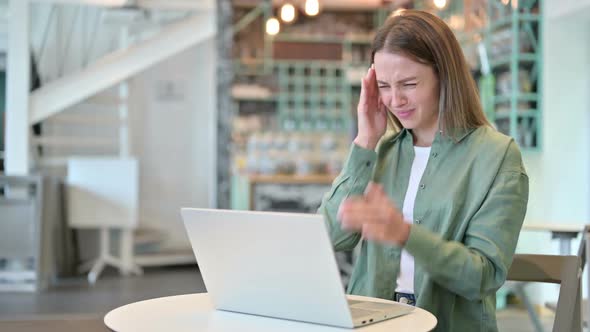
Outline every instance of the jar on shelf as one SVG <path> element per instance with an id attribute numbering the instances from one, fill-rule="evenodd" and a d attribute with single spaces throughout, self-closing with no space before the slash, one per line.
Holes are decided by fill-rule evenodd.
<path id="1" fill-rule="evenodd" d="M 246 170 L 248 174 L 258 174 L 259 172 L 259 163 L 260 157 L 258 153 L 254 152 L 249 152 L 247 156 L 246 165 Z"/>
<path id="2" fill-rule="evenodd" d="M 300 176 L 310 175 L 313 174 L 313 166 L 311 160 L 311 155 L 308 151 L 304 153 L 298 153 L 295 159 L 295 173 Z"/>
<path id="3" fill-rule="evenodd" d="M 287 151 L 277 152 L 276 169 L 276 174 L 289 175 L 293 175 L 296 171 L 296 164 L 292 154 Z"/>
<path id="4" fill-rule="evenodd" d="M 267 153 L 262 156 L 261 156 L 259 164 L 259 173 L 263 175 L 273 175 L 277 174 L 277 167 L 279 158 L 277 152 L 273 150 L 269 150 Z"/>

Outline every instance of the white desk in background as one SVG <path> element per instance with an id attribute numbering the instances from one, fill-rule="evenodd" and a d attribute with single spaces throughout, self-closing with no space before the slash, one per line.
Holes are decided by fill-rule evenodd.
<path id="1" fill-rule="evenodd" d="M 244 331 L 275 332 L 293 332 L 297 331 L 312 332 L 351 332 L 351 329 L 342 328 L 278 319 L 215 310 L 207 293 L 165 297 L 138 302 L 120 307 L 111 311 L 105 316 L 104 321 L 107 327 L 116 332 L 136 331 L 149 332 L 185 332 L 201 332 L 205 331 L 226 332 Z M 434 315 L 421 308 L 417 308 L 409 314 L 363 327 L 362 332 L 378 332 L 383 331 L 410 332 L 431 331 L 437 325 L 437 320 Z M 353 299 L 363 299 L 363 297 L 355 296 L 348 296 Z"/>
<path id="2" fill-rule="evenodd" d="M 523 231 L 536 231 L 551 232 L 552 238 L 559 240 L 559 255 L 572 255 L 571 248 L 571 241 L 577 237 L 579 233 L 583 231 L 585 225 L 570 224 L 572 225 L 564 224 L 538 223 L 525 223 L 522 228 Z"/>

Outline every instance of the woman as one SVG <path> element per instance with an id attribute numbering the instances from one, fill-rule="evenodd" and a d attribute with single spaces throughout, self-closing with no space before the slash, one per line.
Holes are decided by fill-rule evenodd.
<path id="1" fill-rule="evenodd" d="M 438 319 L 437 331 L 497 331 L 495 312 L 497 290 L 504 282 L 512 260 L 528 202 L 528 180 L 519 150 L 513 139 L 495 131 L 488 123 L 482 111 L 475 85 L 460 47 L 452 32 L 441 19 L 426 12 L 407 10 L 393 14 L 377 33 L 373 45 L 373 64 L 363 80 L 358 112 L 358 132 L 343 170 L 322 202 L 320 211 L 325 217 L 336 250 L 352 250 L 361 241 L 360 256 L 356 262 L 348 289 L 349 293 L 395 300 L 416 305 L 433 313 Z M 388 119 L 396 133 L 385 136 Z"/>

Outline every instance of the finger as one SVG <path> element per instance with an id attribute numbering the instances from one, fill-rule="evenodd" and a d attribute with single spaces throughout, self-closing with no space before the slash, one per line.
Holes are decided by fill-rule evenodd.
<path id="1" fill-rule="evenodd" d="M 346 217 L 350 217 L 352 214 L 356 214 L 359 207 L 362 203 L 360 202 L 365 201 L 363 197 L 351 197 L 342 201 L 339 207 L 337 214 L 338 219 L 341 220 L 346 216 Z"/>
<path id="2" fill-rule="evenodd" d="M 374 70 L 374 65 L 372 64 L 368 69 L 366 75 L 365 73 L 365 78 L 368 79 L 370 78 L 372 73 Z"/>
<path id="3" fill-rule="evenodd" d="M 371 181 L 368 185 L 365 191 L 365 196 L 367 201 L 372 202 L 381 202 L 385 199 L 386 201 L 388 198 L 387 194 L 386 194 L 382 185 L 378 183 Z"/>
<path id="4" fill-rule="evenodd" d="M 340 221 L 342 220 L 342 215 L 344 212 L 344 211 L 348 209 L 349 201 L 349 199 L 344 199 L 341 203 L 338 208 L 337 215 L 337 220 Z"/>
<path id="5" fill-rule="evenodd" d="M 377 196 L 379 193 L 378 188 L 378 184 L 372 181 L 370 181 L 365 190 L 365 198 L 369 201 L 371 201 L 377 198 Z"/>
<path id="6" fill-rule="evenodd" d="M 347 208 L 348 200 L 349 199 L 344 199 L 340 204 L 337 211 L 337 220 L 340 221 L 342 220 L 342 215 Z"/>
<path id="7" fill-rule="evenodd" d="M 378 183 L 374 183 L 374 188 L 375 192 L 379 195 L 379 197 L 387 199 L 388 197 L 386 193 L 382 184 Z"/>
<path id="8" fill-rule="evenodd" d="M 376 71 L 375 73 L 374 64 L 369 70 L 367 82 L 368 88 L 367 90 L 368 92 L 367 96 L 371 98 L 373 100 L 377 100 L 379 97 L 379 92 L 377 86 Z"/>
<path id="9" fill-rule="evenodd" d="M 382 207 L 375 204 L 369 204 L 365 202 L 356 202 L 353 204 L 347 205 L 342 211 L 340 221 L 343 227 L 359 230 L 365 224 L 382 224 L 387 222 L 387 216 Z"/>
<path id="10" fill-rule="evenodd" d="M 368 195 L 349 198 L 343 201 L 339 207 L 337 214 L 338 218 L 344 224 L 353 223 L 356 225 L 364 223 L 387 223 L 391 222 L 392 216 L 397 216 L 399 211 L 393 202 L 389 198 L 385 192 L 382 185 L 374 182 L 369 186 L 370 195 L 374 195 L 374 199 L 370 199 L 366 196 Z"/>
<path id="11" fill-rule="evenodd" d="M 380 95 L 378 99 L 378 110 L 381 114 L 381 112 L 385 113 L 387 112 L 387 108 L 383 102 L 383 101 Z"/>
<path id="12" fill-rule="evenodd" d="M 360 202 L 350 202 L 350 201 L 345 204 L 341 205 L 340 213 L 340 217 L 339 219 L 342 225 L 347 226 L 359 226 L 364 222 L 363 213 L 365 209 Z"/>
<path id="13" fill-rule="evenodd" d="M 366 78 L 363 78 L 361 81 L 361 90 L 359 98 L 359 105 L 362 105 L 361 110 L 365 110 L 366 112 L 367 106 L 367 82 Z"/>
<path id="14" fill-rule="evenodd" d="M 377 201 L 373 203 L 379 207 L 375 211 L 375 224 L 397 224 L 403 222 L 404 218 L 403 215 L 393 202 L 387 198 L 382 201 Z"/>
<path id="15" fill-rule="evenodd" d="M 367 240 L 379 242 L 384 242 L 387 237 L 387 230 L 385 224 L 364 224 L 362 228 L 361 233 L 362 238 Z"/>
<path id="16" fill-rule="evenodd" d="M 349 199 L 342 203 L 339 209 L 339 220 L 341 224 L 344 229 L 357 230 L 361 230 L 363 223 L 372 222 L 373 221 L 366 217 L 369 215 L 368 210 L 367 204 L 361 199 L 355 198 L 357 199 Z"/>
<path id="17" fill-rule="evenodd" d="M 361 95 L 362 95 L 364 91 L 365 102 L 368 96 L 368 92 L 370 92 L 370 88 L 371 88 L 370 84 L 372 75 L 374 75 L 373 72 L 372 68 L 369 68 L 366 73 L 362 80 L 361 89 Z"/>
<path id="18" fill-rule="evenodd" d="M 340 220 L 340 222 L 342 229 L 346 230 L 355 231 L 360 231 L 362 228 L 364 221 L 361 214 L 354 212 L 344 212 Z"/>
<path id="19" fill-rule="evenodd" d="M 372 199 L 367 199 L 365 210 L 358 212 L 364 214 L 364 223 L 379 224 L 390 224 L 403 220 L 403 216 L 394 203 L 385 192 L 381 184 L 373 184 L 372 195 L 374 195 Z"/>

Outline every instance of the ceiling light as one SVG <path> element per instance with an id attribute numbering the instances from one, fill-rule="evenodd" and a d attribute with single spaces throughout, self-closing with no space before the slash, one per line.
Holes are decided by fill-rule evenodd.
<path id="1" fill-rule="evenodd" d="M 305 13 L 309 16 L 314 16 L 318 14 L 319 12 L 319 0 L 306 0 L 305 5 Z"/>
<path id="2" fill-rule="evenodd" d="M 443 9 L 446 6 L 447 2 L 446 0 L 433 0 L 434 5 L 439 9 Z"/>
<path id="3" fill-rule="evenodd" d="M 272 17 L 268 19 L 266 23 L 266 33 L 272 36 L 273 36 L 279 33 L 280 31 L 280 24 L 279 20 L 274 17 Z"/>
<path id="4" fill-rule="evenodd" d="M 280 12 L 280 16 L 282 21 L 288 23 L 290 23 L 294 21 L 296 13 L 295 7 L 291 4 L 290 3 L 286 3 L 281 7 Z"/>

